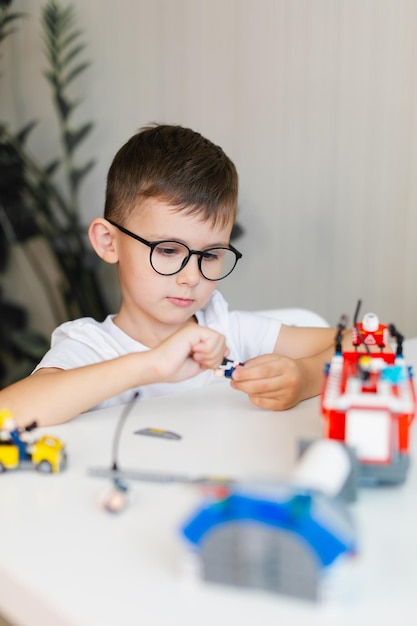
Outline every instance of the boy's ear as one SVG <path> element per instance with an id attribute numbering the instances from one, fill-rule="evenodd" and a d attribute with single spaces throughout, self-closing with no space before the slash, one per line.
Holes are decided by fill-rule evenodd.
<path id="1" fill-rule="evenodd" d="M 91 244 L 98 256 L 107 262 L 113 264 L 118 262 L 117 240 L 116 236 L 115 229 L 105 218 L 95 218 L 91 223 L 88 230 L 88 234 Z"/>

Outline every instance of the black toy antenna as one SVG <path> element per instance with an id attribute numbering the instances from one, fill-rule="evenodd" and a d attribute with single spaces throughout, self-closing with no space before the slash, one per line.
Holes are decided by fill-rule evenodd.
<path id="1" fill-rule="evenodd" d="M 343 314 L 340 319 L 339 323 L 337 326 L 337 331 L 335 345 L 335 350 L 336 354 L 341 354 L 342 352 L 342 347 L 343 331 L 346 329 L 348 320 L 347 315 Z"/>
<path id="2" fill-rule="evenodd" d="M 358 325 L 358 321 L 357 321 L 362 302 L 362 300 L 358 299 L 357 305 L 355 310 L 353 322 L 353 325 L 356 329 L 358 337 L 360 341 L 364 346 L 368 355 L 371 352 L 369 347 L 366 343 L 364 338 Z"/>
<path id="3" fill-rule="evenodd" d="M 113 460 L 111 468 L 114 471 L 118 471 L 118 450 L 120 438 L 123 427 L 130 412 L 133 407 L 134 403 L 137 399 L 139 395 L 139 390 L 134 395 L 131 403 L 127 404 L 124 408 L 118 422 L 116 430 L 114 435 L 113 446 L 113 451 L 112 456 Z"/>
<path id="4" fill-rule="evenodd" d="M 395 324 L 389 324 L 389 332 L 391 336 L 395 338 L 397 344 L 396 351 L 396 356 L 401 357 L 403 356 L 403 344 L 404 338 L 402 334 L 398 331 L 394 325 Z"/>
<path id="5" fill-rule="evenodd" d="M 362 300 L 360 299 L 358 299 L 357 305 L 355 311 L 353 319 L 353 324 L 356 328 L 360 309 L 361 308 Z"/>

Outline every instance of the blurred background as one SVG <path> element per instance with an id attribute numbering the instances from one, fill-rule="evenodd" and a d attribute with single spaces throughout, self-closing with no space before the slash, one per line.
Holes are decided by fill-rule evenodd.
<path id="1" fill-rule="evenodd" d="M 66 293 L 61 304 L 64 236 L 72 227 L 84 232 L 91 218 L 102 214 L 106 173 L 116 150 L 142 126 L 152 121 L 190 126 L 224 148 L 236 165 L 241 178 L 238 223 L 243 232 L 233 241 L 244 256 L 234 273 L 220 287 L 233 308 L 248 309 L 303 307 L 316 311 L 334 325 L 344 312 L 352 318 L 358 297 L 363 300 L 362 311 L 374 311 L 384 323 L 393 322 L 408 337 L 417 335 L 417 0 L 138 0 L 77 0 L 52 3 L 52 9 L 73 10 L 74 27 L 85 47 L 72 55 L 83 66 L 68 83 L 68 99 L 75 105 L 69 117 L 73 137 L 79 132 L 72 156 L 82 174 L 77 185 L 76 224 L 52 227 L 63 231 L 49 240 L 42 228 L 21 235 L 3 201 L 3 230 L 8 230 L 11 253 L 1 275 L 2 300 L 23 305 L 26 312 L 25 329 L 47 335 L 63 319 L 90 311 L 89 305 L 68 304 L 80 268 L 66 272 Z M 46 170 L 62 149 L 63 107 L 61 99 L 61 123 L 54 102 L 53 80 L 46 78 L 51 32 L 45 36 L 45 0 L 13 0 L 6 11 L 26 14 L 10 23 L 13 31 L 0 42 L 0 125 L 14 136 L 34 119 L 37 123 L 24 138 L 25 148 Z M 90 271 L 83 288 L 97 290 L 101 302 L 97 315 L 117 309 L 119 299 L 113 267 L 97 264 L 83 249 L 82 269 Z M 48 173 L 54 184 L 48 198 L 67 191 L 68 157 Z"/>

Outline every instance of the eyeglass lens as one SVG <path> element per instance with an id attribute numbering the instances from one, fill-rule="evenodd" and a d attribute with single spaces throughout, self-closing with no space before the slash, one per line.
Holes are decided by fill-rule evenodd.
<path id="1" fill-rule="evenodd" d="M 189 249 L 180 243 L 174 242 L 164 242 L 155 246 L 151 253 L 151 264 L 155 271 L 164 275 L 171 275 L 180 271 L 187 263 L 190 256 Z M 199 256 L 199 264 L 200 270 L 204 277 L 209 280 L 219 280 L 227 276 L 233 269 L 237 261 L 237 257 L 233 250 L 225 248 L 211 248 Z"/>

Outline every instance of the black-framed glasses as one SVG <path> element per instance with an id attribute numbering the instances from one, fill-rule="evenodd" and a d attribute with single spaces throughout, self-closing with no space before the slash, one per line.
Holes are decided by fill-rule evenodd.
<path id="1" fill-rule="evenodd" d="M 232 272 L 238 261 L 243 255 L 231 245 L 227 247 L 213 247 L 203 251 L 193 250 L 184 244 L 176 241 L 166 240 L 150 242 L 113 221 L 107 218 L 107 221 L 117 228 L 123 233 L 142 243 L 150 248 L 150 263 L 152 267 L 158 274 L 166 276 L 177 274 L 186 266 L 192 255 L 197 255 L 199 271 L 206 280 L 213 281 L 222 280 Z"/>

